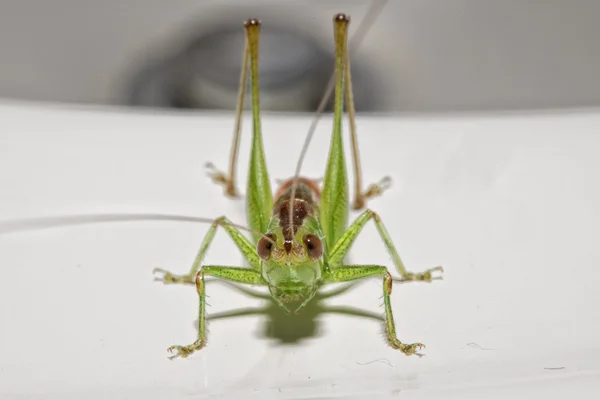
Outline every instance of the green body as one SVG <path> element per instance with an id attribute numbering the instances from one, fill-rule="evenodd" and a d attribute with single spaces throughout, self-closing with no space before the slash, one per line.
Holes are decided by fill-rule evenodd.
<path id="1" fill-rule="evenodd" d="M 373 220 L 403 280 L 432 281 L 432 272 L 442 269 L 438 267 L 419 273 L 407 272 L 382 222 L 377 214 L 367 209 L 348 227 L 349 204 L 347 171 L 342 138 L 342 117 L 345 97 L 352 98 L 345 89 L 344 81 L 349 75 L 346 51 L 346 35 L 349 19 L 340 13 L 334 18 L 335 26 L 336 49 L 334 125 L 326 171 L 319 201 L 317 192 L 309 185 L 301 182 L 297 184 L 293 199 L 291 186 L 274 199 L 265 160 L 260 124 L 258 78 L 258 42 L 260 23 L 254 19 L 246 22 L 248 56 L 250 60 L 253 125 L 253 137 L 246 198 L 248 225 L 256 232 L 251 242 L 224 217 L 215 220 L 203 242 L 189 274 L 178 276 L 160 269 L 164 283 L 195 283 L 199 298 L 198 339 L 190 346 L 172 346 L 169 350 L 185 357 L 206 345 L 205 275 L 245 284 L 267 286 L 274 301 L 287 311 L 298 312 L 311 300 L 319 288 L 327 284 L 351 281 L 371 277 L 379 277 L 383 284 L 386 336 L 391 346 L 409 355 L 424 345 L 418 343 L 404 344 L 396 336 L 390 300 L 393 279 L 385 265 L 343 265 L 345 256 L 367 222 Z M 219 226 L 226 230 L 250 266 L 249 268 L 229 266 L 201 265 L 202 260 Z M 293 212 L 290 214 L 289 201 L 293 201 Z M 311 247 L 307 246 L 306 238 L 311 238 Z"/>

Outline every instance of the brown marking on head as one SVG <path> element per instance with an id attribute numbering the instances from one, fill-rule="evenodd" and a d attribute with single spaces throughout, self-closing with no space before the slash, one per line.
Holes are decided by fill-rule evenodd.
<path id="1" fill-rule="evenodd" d="M 297 198 L 293 203 L 293 213 L 290 218 L 290 199 L 281 202 L 278 215 L 284 238 L 284 248 L 288 256 L 292 251 L 294 241 L 294 237 L 298 229 L 298 227 L 302 225 L 305 218 L 313 212 L 311 204 L 309 202 Z"/>

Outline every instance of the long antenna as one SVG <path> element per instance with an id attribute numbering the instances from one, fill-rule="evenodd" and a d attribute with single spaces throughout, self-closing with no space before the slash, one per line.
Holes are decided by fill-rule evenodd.
<path id="1" fill-rule="evenodd" d="M 289 216 L 293 219 L 293 209 L 298 179 L 302 165 L 317 126 L 327 103 L 332 95 L 335 84 L 335 74 L 332 75 L 327 85 L 323 96 L 319 104 L 310 126 L 298 159 L 292 182 L 291 198 Z M 356 32 L 350 41 L 348 52 L 355 51 L 360 45 L 376 19 L 383 9 L 389 0 L 374 0 L 372 6 L 368 9 L 367 14 L 363 19 L 358 27 Z"/>
<path id="2" fill-rule="evenodd" d="M 122 214 L 93 214 L 53 216 L 49 217 L 18 219 L 0 221 L 0 235 L 26 231 L 52 228 L 65 226 L 82 225 L 92 223 L 121 222 L 142 221 L 162 221 L 204 223 L 210 224 L 215 223 L 216 219 L 173 214 L 146 214 L 124 213 Z M 220 225 L 234 227 L 268 239 L 272 243 L 271 239 L 257 231 L 244 226 L 229 222 L 219 222 Z"/>

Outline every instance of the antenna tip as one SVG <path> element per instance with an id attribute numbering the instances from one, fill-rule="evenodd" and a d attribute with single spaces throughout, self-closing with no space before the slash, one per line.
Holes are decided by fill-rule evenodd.
<path id="1" fill-rule="evenodd" d="M 334 22 L 342 22 L 349 23 L 350 21 L 350 16 L 346 14 L 342 13 L 338 13 L 333 17 Z"/>
<path id="2" fill-rule="evenodd" d="M 259 19 L 255 18 L 250 18 L 244 22 L 244 25 L 246 28 L 251 27 L 259 27 L 261 26 L 261 22 Z"/>

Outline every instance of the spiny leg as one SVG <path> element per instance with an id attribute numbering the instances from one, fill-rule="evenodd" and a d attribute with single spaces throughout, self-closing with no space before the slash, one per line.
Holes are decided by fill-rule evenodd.
<path id="1" fill-rule="evenodd" d="M 434 272 L 443 272 L 443 268 L 439 266 L 427 270 L 421 273 L 414 273 L 407 271 L 393 243 L 391 238 L 378 214 L 368 208 L 354 221 L 338 241 L 334 245 L 329 257 L 329 262 L 331 270 L 337 269 L 348 252 L 355 240 L 359 235 L 362 229 L 370 219 L 373 219 L 377 229 L 388 251 L 391 255 L 396 268 L 401 275 L 404 281 L 421 281 L 430 282 L 437 277 L 432 276 Z"/>
<path id="2" fill-rule="evenodd" d="M 204 238 L 189 273 L 185 275 L 177 275 L 160 268 L 155 268 L 153 272 L 159 275 L 158 279 L 166 284 L 177 283 L 184 283 L 193 284 L 195 275 L 196 275 L 203 259 L 215 235 L 218 226 L 222 226 L 227 232 L 234 242 L 236 246 L 250 265 L 257 272 L 260 268 L 260 260 L 252 243 L 235 227 L 229 224 L 232 223 L 225 217 L 220 217 L 214 221 Z"/>
<path id="3" fill-rule="evenodd" d="M 355 198 L 352 206 L 354 210 L 359 210 L 364 208 L 368 199 L 381 195 L 384 191 L 390 187 L 392 182 L 391 178 L 387 176 L 383 178 L 377 183 L 370 185 L 367 190 L 363 192 L 362 187 L 362 175 L 356 130 L 355 113 L 355 107 L 353 97 L 352 81 L 351 76 L 350 59 L 347 48 L 344 55 L 345 94 L 346 100 L 346 107 L 349 119 L 352 154 L 354 170 L 355 190 Z"/>
<path id="4" fill-rule="evenodd" d="M 413 355 L 418 350 L 426 346 L 421 343 L 415 343 L 409 344 L 403 343 L 397 338 L 391 305 L 390 297 L 392 289 L 393 279 L 385 266 L 355 265 L 353 266 L 340 266 L 330 271 L 324 278 L 324 283 L 336 283 L 364 279 L 371 277 L 379 276 L 383 278 L 383 293 L 385 313 L 385 328 L 386 338 L 390 346 L 401 351 L 407 355 Z"/>
<path id="5" fill-rule="evenodd" d="M 242 67 L 240 77 L 238 96 L 236 111 L 236 117 L 234 131 L 234 135 L 230 155 L 229 170 L 228 174 L 221 172 L 210 162 L 205 165 L 209 177 L 216 183 L 224 186 L 225 190 L 225 195 L 229 197 L 238 197 L 239 195 L 236 186 L 236 170 L 242 121 L 242 115 L 244 107 L 245 98 L 245 94 L 247 87 L 247 76 L 249 56 L 248 41 L 246 37 L 243 54 Z"/>
<path id="6" fill-rule="evenodd" d="M 195 277 L 195 284 L 199 299 L 198 330 L 198 336 L 196 341 L 190 345 L 185 346 L 175 345 L 168 348 L 171 353 L 175 352 L 174 357 L 186 357 L 205 346 L 207 341 L 206 334 L 206 313 L 205 308 L 206 304 L 205 283 L 205 275 L 208 275 L 220 278 L 224 280 L 251 285 L 267 285 L 258 271 L 240 267 L 216 266 L 202 266 Z"/>

